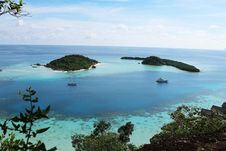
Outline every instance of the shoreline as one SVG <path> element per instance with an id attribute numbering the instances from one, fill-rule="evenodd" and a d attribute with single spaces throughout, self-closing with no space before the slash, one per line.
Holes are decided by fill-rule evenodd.
<path id="1" fill-rule="evenodd" d="M 86 71 L 92 70 L 92 66 L 99 66 L 103 63 L 97 63 L 97 64 L 90 66 L 89 69 L 83 69 L 72 71 L 66 71 L 54 70 L 50 68 L 44 66 L 45 68 L 49 69 L 54 72 L 57 73 L 74 73 Z"/>
<path id="2" fill-rule="evenodd" d="M 57 146 L 59 151 L 63 151 L 66 150 L 71 151 L 75 150 L 71 147 L 71 136 L 76 133 L 81 134 L 90 134 L 93 128 L 93 125 L 96 121 L 104 119 L 112 123 L 111 131 L 117 131 L 118 126 L 130 121 L 135 125 L 135 130 L 131 138 L 131 142 L 138 146 L 144 144 L 149 143 L 149 139 L 154 135 L 159 132 L 161 127 L 166 123 L 170 122 L 170 118 L 169 113 L 174 110 L 177 106 L 182 104 L 174 104 L 169 106 L 167 110 L 158 112 L 151 115 L 130 115 L 124 116 L 118 115 L 107 118 L 99 118 L 95 117 L 86 119 L 76 118 L 69 118 L 59 119 L 51 117 L 50 119 L 44 120 L 37 122 L 38 126 L 42 125 L 43 126 L 50 126 L 50 128 L 43 137 L 41 134 L 37 139 L 41 139 L 47 141 L 47 147 Z M 206 103 L 204 106 L 208 106 L 209 104 L 213 104 L 213 98 L 206 100 L 202 98 L 197 97 L 196 100 L 191 101 L 193 102 L 183 103 L 183 104 L 193 106 L 203 106 L 204 103 Z M 214 102 L 214 104 L 219 104 L 222 102 L 215 98 L 214 100 L 220 102 L 218 103 Z M 4 119 L 0 117 L 1 123 Z M 60 135 L 62 137 L 57 137 Z"/>

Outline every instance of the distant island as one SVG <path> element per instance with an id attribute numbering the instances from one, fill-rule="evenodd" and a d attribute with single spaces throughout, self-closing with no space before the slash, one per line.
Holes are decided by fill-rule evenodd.
<path id="1" fill-rule="evenodd" d="M 155 56 L 152 56 L 144 58 L 140 57 L 123 57 L 120 59 L 133 60 L 142 60 L 142 64 L 147 65 L 159 66 L 163 65 L 172 66 L 184 71 L 193 72 L 200 72 L 200 70 L 194 66 L 192 65 L 191 65 L 181 62 L 168 59 L 163 59 L 159 57 Z"/>
<path id="2" fill-rule="evenodd" d="M 146 58 L 138 57 L 121 57 L 121 59 L 130 60 L 144 60 Z"/>
<path id="3" fill-rule="evenodd" d="M 54 70 L 63 71 L 74 71 L 78 70 L 85 69 L 95 68 L 95 65 L 99 62 L 97 61 L 81 55 L 68 55 L 58 59 L 54 60 L 45 65 L 45 66 Z"/>

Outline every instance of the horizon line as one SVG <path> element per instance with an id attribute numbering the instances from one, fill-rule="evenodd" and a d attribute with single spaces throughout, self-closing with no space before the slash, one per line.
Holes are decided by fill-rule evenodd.
<path id="1" fill-rule="evenodd" d="M 175 47 L 168 47 L 152 46 L 134 46 L 120 45 L 122 46 L 118 45 L 92 45 L 86 44 L 88 45 L 82 44 L 31 44 L 27 43 L 23 44 L 19 43 L 20 44 L 12 43 L 14 44 L 0 43 L 0 46 L 11 46 L 9 45 L 16 46 L 81 46 L 85 47 L 83 46 L 94 47 L 113 47 L 130 48 L 149 48 L 166 49 L 178 49 L 191 50 L 195 51 L 193 50 L 212 51 L 226 51 L 226 49 L 216 49 L 200 48 L 191 48 Z"/>

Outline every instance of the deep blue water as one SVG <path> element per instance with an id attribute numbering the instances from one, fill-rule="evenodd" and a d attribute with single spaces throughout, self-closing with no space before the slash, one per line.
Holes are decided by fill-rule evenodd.
<path id="1" fill-rule="evenodd" d="M 31 85 L 37 91 L 40 98 L 40 105 L 45 106 L 51 104 L 53 113 L 74 116 L 90 116 L 120 114 L 140 114 L 146 112 L 157 112 L 172 105 L 185 102 L 194 101 L 194 98 L 200 95 L 215 95 L 216 90 L 222 91 L 226 90 L 226 52 L 221 51 L 199 50 L 173 49 L 149 48 L 104 47 L 77 46 L 13 46 L 2 45 L 0 48 L 0 69 L 4 70 L 0 74 L 0 108 L 1 112 L 14 113 L 21 110 L 24 106 L 17 93 L 19 90 L 23 90 Z M 31 64 L 38 63 L 45 64 L 53 59 L 61 57 L 68 54 L 81 54 L 99 60 L 103 65 L 97 66 L 96 70 L 71 73 L 57 73 L 50 70 L 40 69 L 34 69 L 30 67 Z M 178 70 L 171 67 L 152 67 L 142 65 L 135 61 L 123 61 L 119 58 L 123 56 L 149 56 L 156 55 L 165 58 L 174 59 L 192 64 L 201 69 L 201 73 L 190 73 Z M 169 84 L 161 85 L 154 83 L 160 76 L 169 80 Z M 66 85 L 72 79 L 79 85 L 73 88 Z"/>

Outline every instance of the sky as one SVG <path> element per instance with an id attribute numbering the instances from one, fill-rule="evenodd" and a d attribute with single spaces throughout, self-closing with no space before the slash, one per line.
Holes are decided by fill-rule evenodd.
<path id="1" fill-rule="evenodd" d="M 215 49 L 222 50 L 226 48 L 226 0 L 25 0 L 24 10 L 29 12 L 29 16 L 23 17 L 18 19 L 8 15 L 0 16 L 0 44 L 26 44 L 61 45 L 92 45 L 115 46 L 157 47 L 178 48 L 186 48 Z"/>

